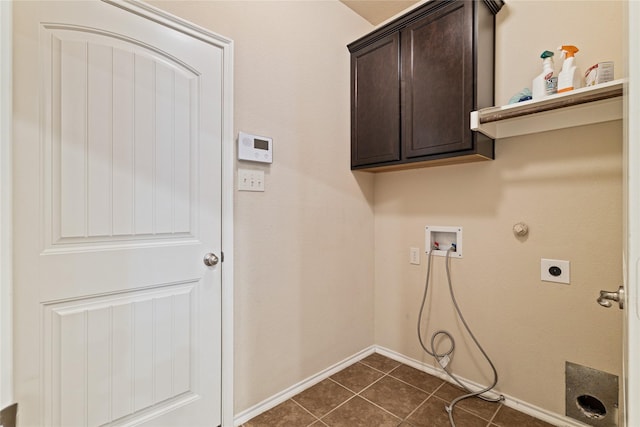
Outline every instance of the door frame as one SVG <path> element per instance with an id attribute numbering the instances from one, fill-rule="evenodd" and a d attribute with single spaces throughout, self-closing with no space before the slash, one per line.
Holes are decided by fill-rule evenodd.
<path id="1" fill-rule="evenodd" d="M 222 369 L 221 376 L 221 416 L 222 426 L 232 427 L 234 423 L 233 384 L 233 339 L 234 249 L 233 205 L 234 185 L 233 88 L 233 41 L 147 4 L 132 0 L 101 0 L 110 4 L 216 46 L 222 50 L 223 64 L 223 82 L 221 178 L 222 211 L 221 209 L 223 263 L 221 267 L 221 326 Z M 12 117 L 12 1 L 0 1 L 0 196 L 0 349 L 0 409 L 13 402 L 13 366 L 12 359 L 13 349 L 11 249 L 12 245 L 12 166 L 11 156 L 12 140 L 11 126 Z"/>
<path id="2" fill-rule="evenodd" d="M 13 364 L 12 357 L 13 353 L 12 294 L 12 191 L 12 146 L 11 142 L 12 114 L 12 1 L 0 1 L 0 410 L 13 402 Z"/>
<path id="3" fill-rule="evenodd" d="M 633 426 L 640 424 L 640 408 L 637 404 L 640 393 L 640 363 L 638 359 L 640 351 L 640 197 L 640 168 L 637 163 L 640 158 L 640 123 L 629 118 L 640 115 L 640 55 L 638 51 L 640 47 L 640 3 L 630 0 L 626 5 L 627 19 L 628 86 L 625 99 L 624 138 L 624 201 L 623 212 L 625 216 L 623 225 L 624 263 L 624 284 L 626 297 L 624 315 L 623 353 L 624 397 L 623 424 Z"/>

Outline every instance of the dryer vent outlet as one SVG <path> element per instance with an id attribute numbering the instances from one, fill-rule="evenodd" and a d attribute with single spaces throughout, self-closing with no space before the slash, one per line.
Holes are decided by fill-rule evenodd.
<path id="1" fill-rule="evenodd" d="M 565 365 L 566 403 L 566 415 L 585 424 L 598 427 L 616 427 L 618 423 L 618 377 L 614 375 L 567 361 Z"/>

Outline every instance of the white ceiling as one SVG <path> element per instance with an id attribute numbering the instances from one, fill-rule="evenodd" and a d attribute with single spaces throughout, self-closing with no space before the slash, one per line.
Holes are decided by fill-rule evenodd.
<path id="1" fill-rule="evenodd" d="M 374 25 L 377 25 L 408 8 L 416 4 L 420 0 L 340 0 L 341 2 Z"/>

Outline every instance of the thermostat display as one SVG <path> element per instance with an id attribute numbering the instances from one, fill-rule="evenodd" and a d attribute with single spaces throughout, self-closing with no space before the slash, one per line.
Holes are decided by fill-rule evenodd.
<path id="1" fill-rule="evenodd" d="M 267 163 L 272 163 L 273 146 L 273 142 L 271 138 L 247 134 L 243 132 L 239 132 L 238 141 L 238 156 L 239 160 L 243 160 Z"/>

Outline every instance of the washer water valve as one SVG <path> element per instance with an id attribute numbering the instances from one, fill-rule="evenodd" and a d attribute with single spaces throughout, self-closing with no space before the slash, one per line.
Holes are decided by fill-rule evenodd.
<path id="1" fill-rule="evenodd" d="M 515 235 L 519 237 L 523 237 L 527 235 L 529 231 L 527 224 L 520 222 L 516 223 L 513 227 L 513 231 Z"/>
<path id="2" fill-rule="evenodd" d="M 438 226 L 425 226 L 425 251 L 427 254 L 431 253 L 437 256 L 446 256 L 448 252 L 452 258 L 463 258 L 462 231 L 462 227 Z M 451 253 L 448 249 L 452 249 Z"/>

